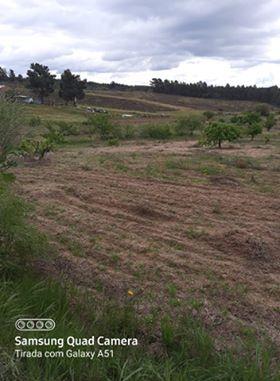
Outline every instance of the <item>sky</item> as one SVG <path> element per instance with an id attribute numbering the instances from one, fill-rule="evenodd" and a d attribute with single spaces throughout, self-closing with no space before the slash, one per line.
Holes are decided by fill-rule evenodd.
<path id="1" fill-rule="evenodd" d="M 148 84 L 153 77 L 190 82 L 205 81 L 210 84 L 239 84 L 265 86 L 280 85 L 280 0 L 78 0 L 0 0 L 0 66 L 14 69 L 16 73 L 25 74 L 31 62 L 38 62 L 49 66 L 52 72 L 59 74 L 68 68 L 82 77 L 98 82 L 109 82 L 113 81 L 129 84 Z"/>

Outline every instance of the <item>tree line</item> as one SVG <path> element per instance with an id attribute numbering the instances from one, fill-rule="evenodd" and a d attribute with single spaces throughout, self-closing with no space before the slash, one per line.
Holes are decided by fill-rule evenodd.
<path id="1" fill-rule="evenodd" d="M 275 105 L 280 105 L 280 89 L 276 86 L 268 87 L 268 88 L 253 86 L 231 86 L 228 84 L 225 86 L 217 86 L 209 85 L 205 82 L 190 83 L 168 80 L 163 80 L 159 78 L 153 78 L 150 83 L 153 91 L 157 93 L 161 93 L 185 96 L 201 98 L 226 99 L 227 100 L 241 100 L 263 102 Z"/>
<path id="2" fill-rule="evenodd" d="M 56 75 L 51 73 L 47 66 L 37 63 L 32 63 L 25 79 L 20 73 L 17 77 L 15 73 L 11 68 L 8 73 L 5 69 L 0 67 L 0 82 L 25 82 L 26 87 L 32 90 L 38 97 L 41 103 L 44 103 L 45 98 L 52 94 L 55 90 L 56 86 Z M 85 95 L 84 91 L 87 85 L 87 80 L 81 80 L 80 76 L 73 74 L 68 68 L 61 74 L 61 78 L 59 81 L 59 89 L 58 93 L 59 97 L 63 99 L 66 104 L 73 102 L 75 106 L 78 99 L 83 99 Z"/>

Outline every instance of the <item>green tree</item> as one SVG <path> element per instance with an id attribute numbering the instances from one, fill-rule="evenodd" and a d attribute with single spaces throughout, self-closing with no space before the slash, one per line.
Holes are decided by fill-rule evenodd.
<path id="1" fill-rule="evenodd" d="M 261 121 L 261 117 L 259 113 L 255 112 L 247 112 L 242 116 L 243 120 L 241 119 L 244 124 L 250 125 L 254 124 L 262 122 Z"/>
<path id="2" fill-rule="evenodd" d="M 270 131 L 272 127 L 274 127 L 276 123 L 276 119 L 274 114 L 269 114 L 265 122 L 265 129 L 266 127 L 267 131 Z"/>
<path id="3" fill-rule="evenodd" d="M 50 95 L 54 91 L 55 79 L 56 76 L 50 73 L 48 67 L 37 63 L 32 63 L 30 66 L 30 70 L 27 71 L 28 83 L 28 87 L 32 89 L 36 93 L 37 93 L 42 103 L 44 103 L 44 98 Z"/>
<path id="4" fill-rule="evenodd" d="M 5 68 L 0 67 L 0 81 L 7 81 L 8 79 L 8 77 L 7 72 Z"/>
<path id="5" fill-rule="evenodd" d="M 14 82 L 16 78 L 16 76 L 14 70 L 10 69 L 9 72 L 9 81 Z"/>
<path id="6" fill-rule="evenodd" d="M 86 80 L 81 80 L 79 75 L 72 74 L 70 70 L 68 69 L 64 71 L 64 72 L 61 76 L 59 95 L 65 101 L 67 105 L 69 101 L 72 101 L 75 106 L 77 102 L 77 99 L 83 99 L 85 95 L 84 90 L 86 87 Z"/>
<path id="7" fill-rule="evenodd" d="M 206 145 L 213 146 L 217 145 L 220 149 L 223 141 L 227 141 L 231 142 L 239 138 L 241 134 L 240 128 L 239 127 L 235 125 L 218 122 L 215 123 L 212 123 L 205 127 L 204 132 L 203 131 L 204 138 L 202 142 Z"/>
<path id="8" fill-rule="evenodd" d="M 260 123 L 252 123 L 254 124 L 249 124 L 247 128 L 247 133 L 251 138 L 251 140 L 254 140 L 255 136 L 262 133 L 262 127 Z"/>

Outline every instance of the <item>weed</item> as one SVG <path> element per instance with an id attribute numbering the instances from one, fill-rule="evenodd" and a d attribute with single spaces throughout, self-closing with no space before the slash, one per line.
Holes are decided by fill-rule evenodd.
<path id="1" fill-rule="evenodd" d="M 167 290 L 169 295 L 171 298 L 175 298 L 176 296 L 177 290 L 176 285 L 172 284 L 168 284 L 167 286 Z"/>
<path id="2" fill-rule="evenodd" d="M 170 139 L 172 136 L 171 126 L 162 124 L 160 125 L 145 125 L 141 131 L 140 136 L 143 138 L 148 138 L 161 140 Z"/>

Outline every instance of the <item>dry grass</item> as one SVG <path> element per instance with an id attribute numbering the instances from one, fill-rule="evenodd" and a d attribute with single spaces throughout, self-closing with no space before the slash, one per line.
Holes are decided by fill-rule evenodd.
<path id="1" fill-rule="evenodd" d="M 144 145 L 131 143 L 117 147 L 83 148 L 65 148 L 57 152 L 44 162 L 29 164 L 15 170 L 20 191 L 28 199 L 34 201 L 37 207 L 33 220 L 43 231 L 47 232 L 59 250 L 59 256 L 51 269 L 55 276 L 70 279 L 78 286 L 88 288 L 98 295 L 101 289 L 106 293 L 121 300 L 126 297 L 128 290 L 133 290 L 135 297 L 139 299 L 139 313 L 146 314 L 157 308 L 163 311 L 171 311 L 197 300 L 200 307 L 195 309 L 217 337 L 230 340 L 247 325 L 261 335 L 266 334 L 276 342 L 280 341 L 278 325 L 280 309 L 278 293 L 279 281 L 279 227 L 280 213 L 276 187 L 280 179 L 280 173 L 274 170 L 279 156 L 275 147 L 267 146 L 256 148 L 249 144 L 241 148 L 203 151 L 193 147 L 194 142 L 169 142 L 164 144 L 148 142 Z M 235 159 L 240 156 L 246 157 L 246 166 L 241 169 Z M 170 296 L 170 284 L 173 290 Z"/>

